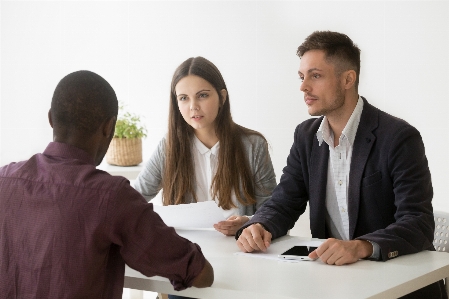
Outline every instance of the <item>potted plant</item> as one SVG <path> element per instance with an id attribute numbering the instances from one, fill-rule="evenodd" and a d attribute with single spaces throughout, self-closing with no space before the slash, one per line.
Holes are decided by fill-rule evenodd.
<path id="1" fill-rule="evenodd" d="M 140 117 L 125 110 L 123 105 L 119 105 L 119 112 L 115 128 L 114 136 L 106 154 L 106 161 L 108 164 L 122 166 L 132 166 L 137 165 L 142 162 L 142 138 L 146 137 L 146 130 L 145 126 L 141 124 Z"/>

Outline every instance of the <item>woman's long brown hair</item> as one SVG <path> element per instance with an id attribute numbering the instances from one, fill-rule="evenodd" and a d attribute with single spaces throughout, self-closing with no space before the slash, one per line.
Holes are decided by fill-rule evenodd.
<path id="1" fill-rule="evenodd" d="M 189 75 L 196 75 L 209 82 L 216 90 L 220 98 L 221 103 L 218 114 L 215 120 L 215 130 L 220 143 L 217 171 L 212 181 L 212 198 L 218 198 L 219 206 L 226 210 L 236 207 L 232 201 L 231 196 L 234 192 L 239 202 L 244 205 L 250 205 L 256 203 L 254 181 L 242 142 L 242 136 L 254 134 L 264 137 L 259 133 L 236 124 L 232 119 L 230 109 L 229 92 L 225 99 L 221 98 L 221 89 L 227 90 L 223 77 L 215 65 L 203 57 L 188 58 L 176 70 L 172 79 L 170 97 L 168 133 L 166 147 L 166 158 L 162 181 L 162 195 L 164 205 L 169 205 L 186 203 L 186 196 L 190 195 L 196 203 L 197 197 L 195 190 L 195 181 L 193 157 L 191 151 L 191 145 L 194 129 L 186 123 L 179 111 L 175 89 L 178 82 L 183 78 Z"/>

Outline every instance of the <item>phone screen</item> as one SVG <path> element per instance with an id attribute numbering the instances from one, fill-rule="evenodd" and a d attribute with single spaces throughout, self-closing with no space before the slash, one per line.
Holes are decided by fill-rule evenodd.
<path id="1" fill-rule="evenodd" d="M 278 256 L 281 258 L 287 259 L 306 260 L 313 260 L 308 257 L 309 253 L 316 249 L 318 247 L 298 246 L 294 246 L 286 251 L 280 255 Z"/>

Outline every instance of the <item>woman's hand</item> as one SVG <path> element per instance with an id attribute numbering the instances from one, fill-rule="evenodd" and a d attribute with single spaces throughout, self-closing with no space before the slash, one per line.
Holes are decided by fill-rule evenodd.
<path id="1" fill-rule="evenodd" d="M 246 216 L 232 216 L 227 219 L 228 220 L 218 222 L 217 224 L 214 224 L 214 228 L 218 231 L 228 236 L 234 236 L 238 229 L 248 221 L 250 219 Z"/>

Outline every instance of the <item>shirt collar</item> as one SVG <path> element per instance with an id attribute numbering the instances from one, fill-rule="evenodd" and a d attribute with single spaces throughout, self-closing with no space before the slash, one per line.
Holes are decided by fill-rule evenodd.
<path id="1" fill-rule="evenodd" d="M 48 156 L 59 157 L 66 159 L 72 159 L 81 160 L 82 162 L 96 166 L 94 159 L 85 151 L 79 148 L 72 145 L 66 143 L 56 142 L 50 142 L 45 150 L 44 150 L 43 154 Z"/>
<path id="2" fill-rule="evenodd" d="M 352 146 L 354 142 L 355 137 L 358 127 L 364 103 L 361 97 L 359 96 L 356 106 L 347 123 L 342 132 L 341 138 L 346 137 L 350 145 Z M 316 134 L 320 147 L 324 140 L 327 144 L 333 144 L 333 133 L 331 130 L 326 116 L 325 115 Z"/>
<path id="3" fill-rule="evenodd" d="M 199 152 L 199 153 L 203 155 L 210 151 L 212 155 L 216 155 L 217 151 L 218 153 L 219 145 L 219 141 L 210 149 L 207 147 L 198 139 L 196 135 L 195 134 L 193 140 L 195 146 Z"/>

